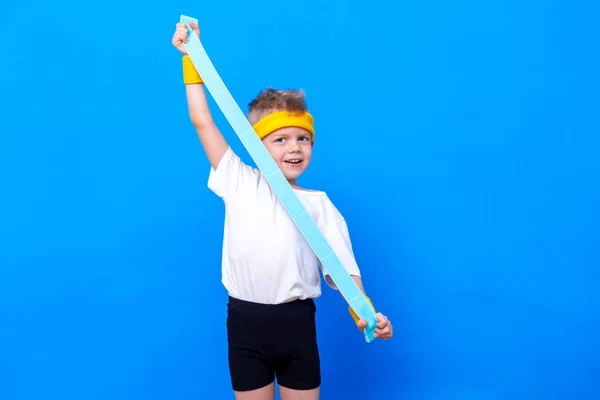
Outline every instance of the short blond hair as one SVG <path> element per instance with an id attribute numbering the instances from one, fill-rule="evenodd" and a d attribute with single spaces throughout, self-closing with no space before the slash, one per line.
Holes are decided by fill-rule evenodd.
<path id="1" fill-rule="evenodd" d="M 268 114 L 279 111 L 287 111 L 301 113 L 308 111 L 305 93 L 302 89 L 296 90 L 292 89 L 282 90 L 271 88 L 266 88 L 259 93 L 248 105 L 249 109 L 248 114 L 248 120 L 253 125 Z"/>

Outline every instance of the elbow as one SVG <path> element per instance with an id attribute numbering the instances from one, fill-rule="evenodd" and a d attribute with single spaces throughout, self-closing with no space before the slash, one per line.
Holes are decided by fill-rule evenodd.
<path id="1" fill-rule="evenodd" d="M 193 126 L 198 130 L 204 130 L 208 128 L 214 124 L 211 118 L 202 117 L 194 115 L 191 115 L 190 118 L 191 121 Z"/>
<path id="2" fill-rule="evenodd" d="M 201 129 L 208 128 L 214 125 L 214 122 L 210 113 L 199 110 L 191 106 L 189 112 L 189 117 L 191 122 L 196 129 Z"/>

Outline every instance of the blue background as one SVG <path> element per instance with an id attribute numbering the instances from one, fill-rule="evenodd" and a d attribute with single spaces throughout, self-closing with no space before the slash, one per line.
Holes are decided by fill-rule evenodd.
<path id="1" fill-rule="evenodd" d="M 346 400 L 372 398 L 417 400 L 560 399 L 600 399 L 600 100 L 599 2 L 586 1 L 426 1 L 377 2 L 179 1 L 33 2 L 2 0 L 0 8 L 0 101 L 0 400 L 230 399 L 225 337 L 226 294 L 220 283 L 220 250 L 223 222 L 223 203 L 206 186 L 209 166 L 187 115 L 179 54 L 170 43 L 180 13 L 200 18 L 203 44 L 242 109 L 264 86 L 305 88 L 318 131 L 313 164 L 301 183 L 310 188 L 325 189 L 346 217 L 368 294 L 396 326 L 393 341 L 366 344 L 350 319 L 340 295 L 326 287 L 318 305 L 318 329 L 323 367 L 323 398 Z M 217 108 L 214 117 L 237 151 L 250 161 Z"/>

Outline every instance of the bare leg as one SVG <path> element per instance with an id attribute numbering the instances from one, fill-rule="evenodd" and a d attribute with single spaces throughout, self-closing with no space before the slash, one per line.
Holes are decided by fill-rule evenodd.
<path id="1" fill-rule="evenodd" d="M 314 389 L 308 390 L 296 390 L 287 388 L 279 385 L 279 389 L 281 400 L 318 400 L 320 395 L 320 386 Z"/>
<path id="2" fill-rule="evenodd" d="M 274 383 L 272 383 L 256 390 L 244 391 L 236 391 L 234 392 L 236 400 L 274 400 Z"/>

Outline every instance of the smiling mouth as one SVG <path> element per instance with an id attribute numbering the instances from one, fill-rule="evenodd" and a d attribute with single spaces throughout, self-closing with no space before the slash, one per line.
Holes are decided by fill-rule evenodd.
<path id="1" fill-rule="evenodd" d="M 295 166 L 301 164 L 303 160 L 299 159 L 292 159 L 288 160 L 285 160 L 284 162 L 293 166 Z"/>

